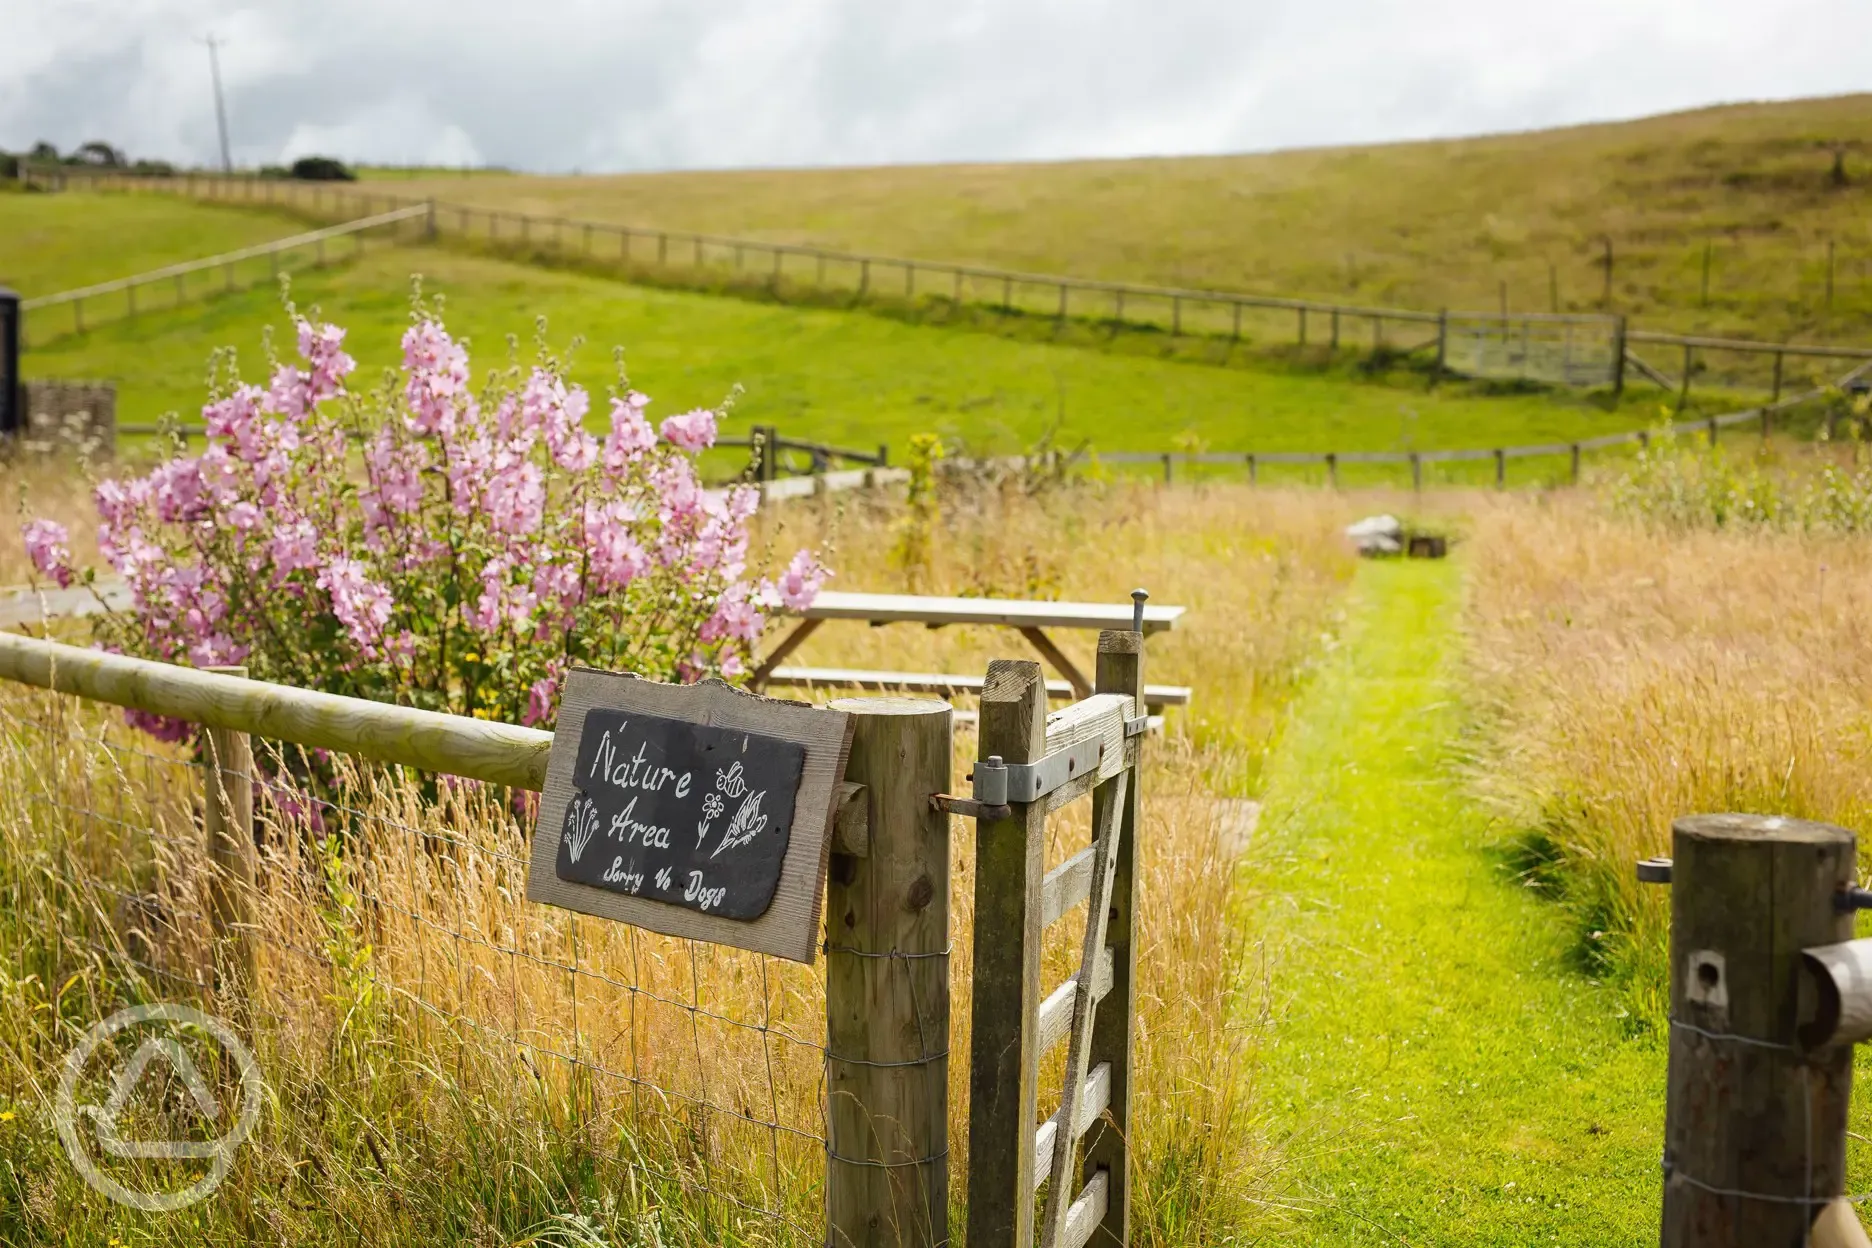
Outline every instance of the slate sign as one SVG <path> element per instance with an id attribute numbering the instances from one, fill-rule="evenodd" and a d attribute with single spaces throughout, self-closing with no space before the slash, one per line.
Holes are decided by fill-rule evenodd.
<path id="1" fill-rule="evenodd" d="M 714 727 L 646 714 L 594 708 L 585 714 L 572 782 L 576 794 L 565 808 L 555 871 L 559 879 L 741 920 L 757 919 L 771 904 L 784 860 L 806 751 L 801 744 L 751 732 Z"/>
<path id="2" fill-rule="evenodd" d="M 754 695 L 711 678 L 692 685 L 667 684 L 577 667 L 566 678 L 530 852 L 526 898 L 671 935 L 812 962 L 822 941 L 821 912 L 834 817 L 851 741 L 853 718 L 848 712 Z"/>

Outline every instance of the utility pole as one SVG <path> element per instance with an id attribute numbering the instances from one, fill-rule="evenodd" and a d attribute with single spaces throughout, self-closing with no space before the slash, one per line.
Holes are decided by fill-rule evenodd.
<path id="1" fill-rule="evenodd" d="M 228 130 L 222 88 L 218 67 L 218 41 L 212 34 L 203 39 L 208 49 L 210 61 L 223 172 L 229 175 L 233 173 L 228 134 Z"/>

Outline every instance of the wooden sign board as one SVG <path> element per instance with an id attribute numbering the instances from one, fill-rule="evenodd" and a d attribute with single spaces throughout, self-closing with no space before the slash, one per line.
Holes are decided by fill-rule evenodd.
<path id="1" fill-rule="evenodd" d="M 579 667 L 568 672 L 532 846 L 527 885 L 527 898 L 675 936 L 759 951 L 811 963 L 819 946 L 822 898 L 835 808 L 852 737 L 849 714 L 750 694 L 713 679 L 684 687 Z"/>

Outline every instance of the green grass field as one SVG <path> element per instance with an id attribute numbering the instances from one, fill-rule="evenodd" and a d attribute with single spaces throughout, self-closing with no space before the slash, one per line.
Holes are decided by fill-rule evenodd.
<path id="1" fill-rule="evenodd" d="M 633 379 L 669 412 L 719 401 L 739 384 L 731 427 L 771 422 L 789 433 L 863 447 L 885 442 L 901 447 L 912 432 L 937 432 L 989 450 L 1009 451 L 1030 444 L 1057 422 L 1065 445 L 1089 439 L 1102 449 L 1169 449 L 1179 438 L 1212 449 L 1379 449 L 1496 445 L 1584 436 L 1643 423 L 1652 412 L 1636 399 L 1621 411 L 1577 396 L 1530 393 L 1490 395 L 1466 386 L 1433 387 L 1415 374 L 1368 381 L 1349 371 L 1325 373 L 1267 365 L 1226 367 L 1135 352 L 1097 350 L 924 325 L 857 312 L 798 308 L 647 287 L 426 247 L 380 250 L 295 280 L 294 298 L 349 327 L 351 346 L 368 372 L 395 364 L 413 271 L 447 299 L 449 324 L 474 342 L 478 367 L 505 364 L 511 334 L 530 358 L 537 316 L 546 316 L 555 345 L 582 336 L 573 374 L 597 392 L 614 380 L 611 347 L 624 347 Z M 173 410 L 190 419 L 201 404 L 207 359 L 218 345 L 236 346 L 252 375 L 261 373 L 262 332 L 286 321 L 274 290 L 257 287 L 57 337 L 26 355 L 29 376 L 103 379 L 119 385 L 121 423 L 145 423 Z M 124 202 L 169 211 L 181 206 L 141 196 Z M 203 208 L 202 226 L 217 228 L 225 213 Z M 79 207 L 74 196 L 37 198 Z"/>
<path id="2" fill-rule="evenodd" d="M 0 283 L 29 298 L 120 278 L 302 232 L 305 226 L 281 218 L 157 196 L 118 196 L 0 193 Z"/>
<path id="3" fill-rule="evenodd" d="M 1415 307 L 1495 308 L 1505 287 L 1511 308 L 1598 310 L 1603 296 L 1602 238 L 1611 238 L 1615 259 L 1614 306 L 1653 326 L 1770 337 L 1872 339 L 1872 156 L 1858 139 L 1872 120 L 1872 94 L 1781 103 L 1726 106 L 1629 122 L 1470 139 L 1215 157 L 564 177 L 454 175 L 398 179 L 397 192 L 524 212 L 716 233 L 1035 271 Z M 1834 141 L 1851 143 L 1844 187 L 1831 180 Z M 1826 307 L 1827 240 L 1837 244 L 1833 304 Z M 1702 301 L 1704 241 L 1711 241 L 1710 299 Z"/>

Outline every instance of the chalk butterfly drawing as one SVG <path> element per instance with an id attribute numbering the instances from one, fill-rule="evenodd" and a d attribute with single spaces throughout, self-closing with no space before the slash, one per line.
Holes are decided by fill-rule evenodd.
<path id="1" fill-rule="evenodd" d="M 564 837 L 571 862 L 577 863 L 585 849 L 598 831 L 599 817 L 595 804 L 583 793 L 567 808 Z"/>
<path id="2" fill-rule="evenodd" d="M 704 818 L 698 825 L 697 834 L 698 849 L 707 836 L 712 821 L 720 817 L 725 812 L 725 805 L 719 793 L 711 792 L 704 796 L 702 807 Z"/>
<path id="3" fill-rule="evenodd" d="M 766 790 L 752 792 L 742 801 L 716 849 L 710 857 L 716 857 L 725 851 L 742 847 L 752 841 L 766 826 L 767 820 L 760 812 L 760 806 Z"/>

